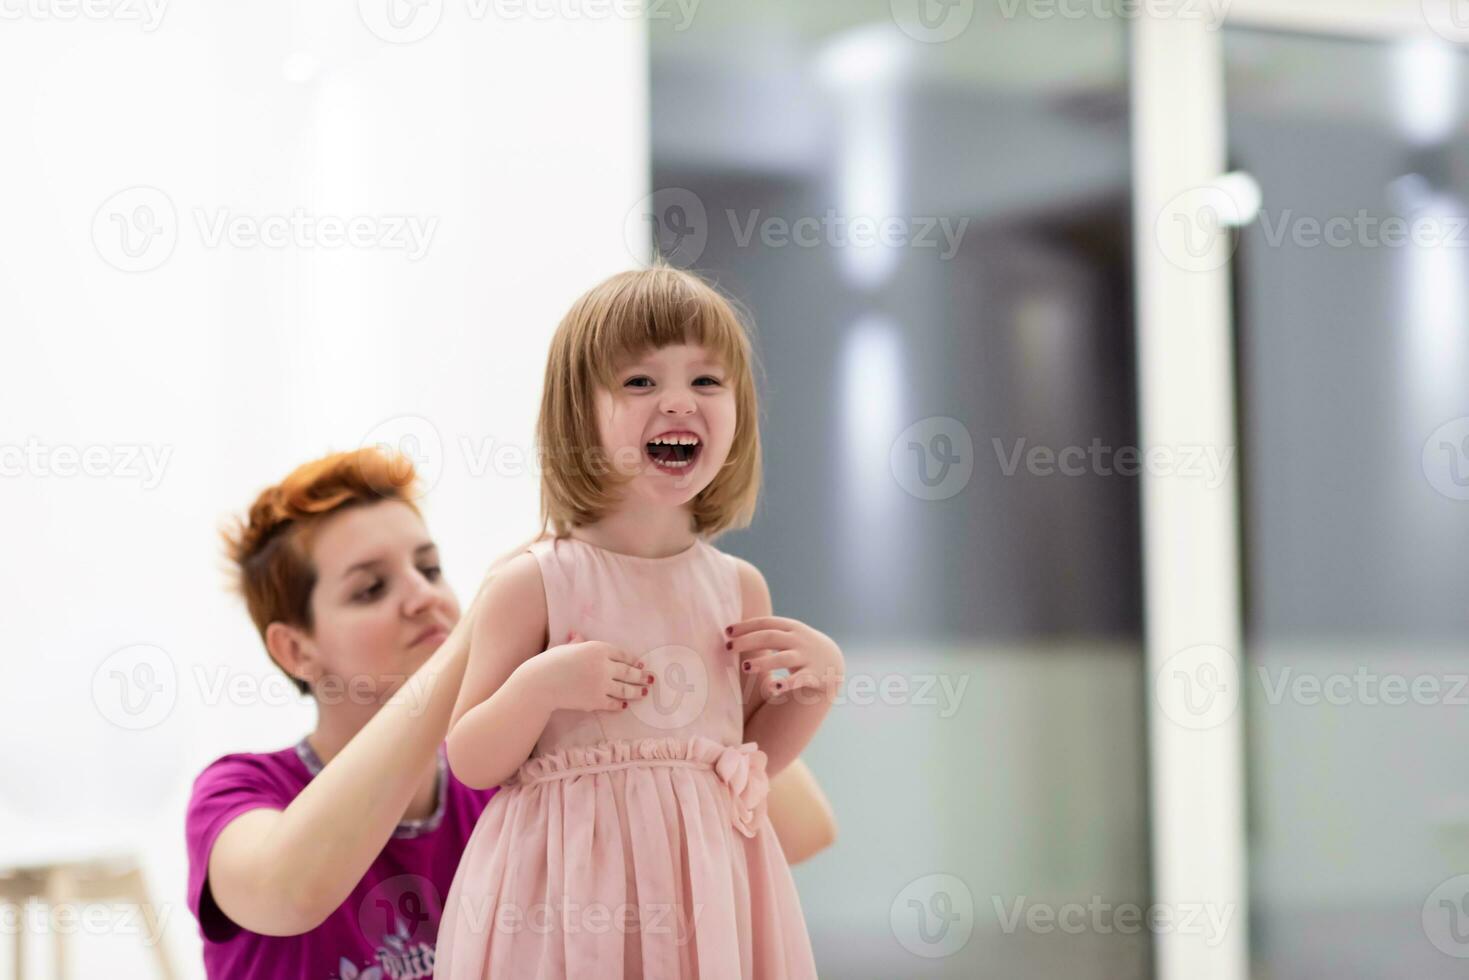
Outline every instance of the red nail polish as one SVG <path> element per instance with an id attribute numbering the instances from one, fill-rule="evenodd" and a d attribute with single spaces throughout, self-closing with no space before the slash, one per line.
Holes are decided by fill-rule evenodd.
<path id="1" fill-rule="evenodd" d="M 727 651 L 732 649 L 732 641 L 726 641 L 725 647 Z"/>
<path id="2" fill-rule="evenodd" d="M 648 688 L 643 686 L 642 691 L 643 695 L 647 696 L 648 692 Z"/>
<path id="3" fill-rule="evenodd" d="M 783 682 L 777 682 L 774 689 L 778 691 L 783 689 Z"/>
<path id="4" fill-rule="evenodd" d="M 748 672 L 751 668 L 751 665 L 749 661 L 745 661 L 743 664 L 743 670 Z"/>
<path id="5" fill-rule="evenodd" d="M 649 674 L 647 677 L 647 683 L 650 685 L 654 683 L 655 679 L 653 675 Z"/>
<path id="6" fill-rule="evenodd" d="M 732 635 L 732 626 L 727 626 L 725 630 L 727 635 Z"/>
<path id="7" fill-rule="evenodd" d="M 628 707 L 628 703 L 626 701 L 622 702 L 622 708 L 625 709 Z"/>

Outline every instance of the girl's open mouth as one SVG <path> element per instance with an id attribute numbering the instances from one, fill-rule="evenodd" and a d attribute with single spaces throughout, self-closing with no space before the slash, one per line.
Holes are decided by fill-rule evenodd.
<path id="1" fill-rule="evenodd" d="M 660 471 L 671 474 L 679 474 L 687 471 L 696 460 L 702 448 L 700 439 L 691 433 L 670 433 L 655 438 L 646 444 L 645 451 L 649 458 Z"/>

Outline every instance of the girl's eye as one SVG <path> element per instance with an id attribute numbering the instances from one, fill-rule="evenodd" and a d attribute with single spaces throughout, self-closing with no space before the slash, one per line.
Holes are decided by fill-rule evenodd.
<path id="1" fill-rule="evenodd" d="M 645 376 L 637 376 L 627 380 L 624 384 L 625 387 L 646 387 L 652 385 L 652 379 Z M 641 384 L 638 382 L 647 382 L 647 385 Z"/>
<path id="2" fill-rule="evenodd" d="M 696 380 L 694 384 L 698 385 L 702 382 L 708 381 L 713 386 L 717 386 L 721 384 L 720 379 L 710 376 L 702 376 Z"/>
<path id="3" fill-rule="evenodd" d="M 383 581 L 380 579 L 375 581 L 369 586 L 357 592 L 354 596 L 355 600 L 361 602 L 373 601 L 381 592 L 384 585 Z"/>

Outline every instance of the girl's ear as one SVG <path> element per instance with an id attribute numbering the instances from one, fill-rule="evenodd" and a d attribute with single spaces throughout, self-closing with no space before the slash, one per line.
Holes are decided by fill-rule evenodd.
<path id="1" fill-rule="evenodd" d="M 314 684 L 318 673 L 315 660 L 315 649 L 309 638 L 298 628 L 276 620 L 268 625 L 265 634 L 265 642 L 268 654 L 289 676 Z"/>

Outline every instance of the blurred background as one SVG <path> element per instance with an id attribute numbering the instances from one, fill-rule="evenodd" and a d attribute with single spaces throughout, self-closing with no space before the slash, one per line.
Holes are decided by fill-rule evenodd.
<path id="1" fill-rule="evenodd" d="M 387 442 L 416 457 L 448 578 L 466 598 L 490 559 L 534 530 L 538 488 L 531 440 L 547 341 L 570 301 L 599 278 L 658 256 L 707 275 L 751 312 L 760 359 L 767 476 L 755 525 L 718 541 L 765 570 L 777 610 L 828 631 L 847 651 L 848 689 L 805 756 L 837 811 L 838 844 L 794 870 L 822 976 L 1051 978 L 1454 977 L 1469 957 L 1469 796 L 1453 748 L 1469 735 L 1463 635 L 1469 535 L 1469 4 L 1446 0 L 1341 3 L 1065 0 L 608 0 L 378 0 L 305 8 L 273 0 L 232 8 L 170 0 L 20 1 L 0 8 L 0 323 L 8 369 L 0 394 L 0 585 L 11 648 L 0 694 L 0 870 L 95 854 L 136 858 L 179 976 L 202 976 L 196 925 L 184 904 L 183 814 L 193 776 L 218 755 L 292 745 L 314 722 L 314 708 L 283 685 L 224 576 L 217 528 L 296 464 L 329 451 Z M 149 937 L 114 905 L 68 940 L 74 976 L 154 977 Z M 27 976 L 53 976 L 55 934 L 10 910 L 0 942 L 24 938 Z"/>

